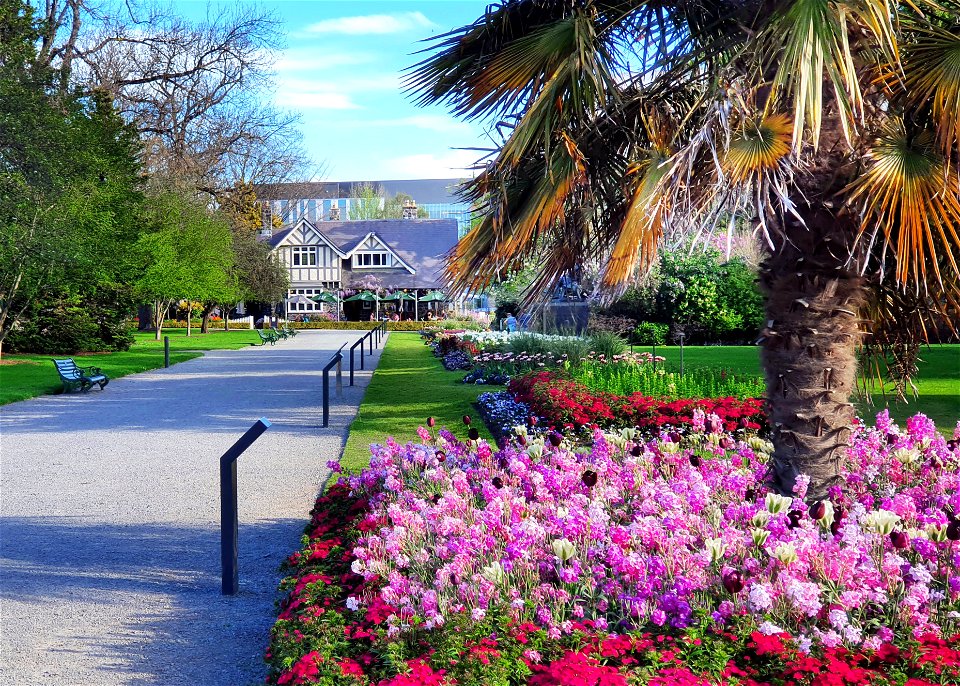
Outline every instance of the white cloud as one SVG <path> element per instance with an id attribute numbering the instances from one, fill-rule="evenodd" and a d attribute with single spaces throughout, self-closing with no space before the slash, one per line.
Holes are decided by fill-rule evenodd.
<path id="1" fill-rule="evenodd" d="M 353 102 L 348 95 L 340 92 L 317 90 L 285 90 L 281 93 L 278 93 L 276 98 L 279 105 L 287 109 L 300 110 L 353 110 L 362 109 L 360 105 Z"/>
<path id="2" fill-rule="evenodd" d="M 411 12 L 343 17 L 323 20 L 305 27 L 304 32 L 312 34 L 372 35 L 394 34 L 420 28 L 437 28 L 436 24 L 419 11 Z"/>
<path id="3" fill-rule="evenodd" d="M 273 68 L 278 72 L 287 73 L 316 72 L 336 69 L 342 67 L 373 63 L 377 58 L 373 55 L 355 52 L 347 53 L 332 53 L 299 48 L 286 50 L 276 62 Z"/>
<path id="4" fill-rule="evenodd" d="M 450 150 L 441 154 L 426 153 L 414 154 L 393 158 L 388 158 L 378 165 L 382 178 L 396 179 L 457 178 L 472 178 L 476 172 L 472 168 L 478 157 L 478 152 L 469 150 Z"/>

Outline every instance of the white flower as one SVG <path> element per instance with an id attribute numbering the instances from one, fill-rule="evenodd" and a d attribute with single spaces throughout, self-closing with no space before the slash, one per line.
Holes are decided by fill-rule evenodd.
<path id="1" fill-rule="evenodd" d="M 488 580 L 495 584 L 500 584 L 503 580 L 505 576 L 504 569 L 498 561 L 492 563 L 481 570 L 481 575 Z"/>
<path id="2" fill-rule="evenodd" d="M 554 553 L 562 562 L 566 562 L 576 555 L 576 549 L 573 543 L 564 537 L 563 539 L 554 540 L 551 545 Z"/>
<path id="3" fill-rule="evenodd" d="M 792 504 L 792 498 L 779 495 L 775 493 L 767 493 L 765 500 L 765 504 L 767 511 L 771 514 L 777 514 L 786 510 L 789 509 Z"/>
<path id="4" fill-rule="evenodd" d="M 758 510 L 754 515 L 751 520 L 751 522 L 754 526 L 761 527 L 765 526 L 769 521 L 771 514 L 766 510 Z"/>
<path id="5" fill-rule="evenodd" d="M 898 461 L 907 466 L 911 466 L 920 461 L 921 457 L 920 451 L 910 448 L 899 448 L 894 450 L 893 455 Z"/>
<path id="6" fill-rule="evenodd" d="M 791 543 L 781 543 L 773 550 L 772 557 L 777 559 L 785 565 L 788 565 L 796 561 L 798 558 L 795 546 Z"/>
<path id="7" fill-rule="evenodd" d="M 359 608 L 359 602 L 356 597 L 351 596 L 346 599 L 346 606 L 348 610 L 353 611 L 357 611 Z"/>
<path id="8" fill-rule="evenodd" d="M 711 563 L 715 563 L 722 559 L 728 547 L 723 542 L 721 538 L 712 538 L 705 541 L 705 546 L 710 555 L 710 559 Z"/>
<path id="9" fill-rule="evenodd" d="M 756 546 L 761 547 L 765 544 L 771 533 L 767 530 L 758 528 L 754 528 L 751 532 L 752 540 Z"/>
<path id="10" fill-rule="evenodd" d="M 883 535 L 889 535 L 900 521 L 900 517 L 894 513 L 886 510 L 878 510 L 868 513 L 861 521 L 861 527 L 866 531 L 876 533 Z"/>

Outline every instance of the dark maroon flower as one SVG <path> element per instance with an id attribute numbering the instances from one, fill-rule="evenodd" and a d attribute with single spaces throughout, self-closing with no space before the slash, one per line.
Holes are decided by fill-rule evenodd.
<path id="1" fill-rule="evenodd" d="M 517 440 L 518 444 L 522 446 L 526 446 L 527 442 L 526 438 L 522 435 L 518 435 Z"/>
<path id="2" fill-rule="evenodd" d="M 434 494 L 431 499 L 434 504 L 437 504 L 441 498 L 440 494 Z"/>
<path id="3" fill-rule="evenodd" d="M 689 457 L 690 464 L 697 469 L 701 466 L 702 462 L 701 458 L 694 454 Z"/>
<path id="4" fill-rule="evenodd" d="M 826 504 L 822 501 L 817 501 L 810 506 L 809 510 L 809 514 L 812 519 L 818 521 L 822 519 L 826 514 Z"/>
<path id="5" fill-rule="evenodd" d="M 791 510 L 788 514 L 789 523 L 788 526 L 790 529 L 795 528 L 799 526 L 802 515 L 800 511 L 795 510 Z"/>
<path id="6" fill-rule="evenodd" d="M 728 437 L 721 438 L 721 447 L 727 450 L 731 450 L 736 447 L 736 442 L 732 439 Z"/>
<path id="7" fill-rule="evenodd" d="M 901 531 L 894 531 L 890 533 L 890 539 L 894 548 L 904 550 L 909 544 L 909 538 L 905 532 Z"/>
<path id="8" fill-rule="evenodd" d="M 960 541 L 960 521 L 953 521 L 947 525 L 946 531 L 946 535 L 949 540 L 954 541 Z"/>
<path id="9" fill-rule="evenodd" d="M 893 443 L 894 443 L 898 440 L 899 436 L 895 434 L 889 433 L 886 436 L 886 440 L 888 444 Z"/>
<path id="10" fill-rule="evenodd" d="M 493 486 L 498 489 L 502 488 L 504 484 L 502 478 L 498 476 L 494 476 L 496 477 L 493 477 L 492 482 Z"/>
<path id="11" fill-rule="evenodd" d="M 680 443 L 681 439 L 681 434 L 678 432 L 671 432 L 669 435 L 670 441 L 673 443 Z"/>
<path id="12" fill-rule="evenodd" d="M 462 420 L 465 425 L 470 426 L 472 422 L 471 416 L 467 415 L 463 415 Z"/>
<path id="13" fill-rule="evenodd" d="M 536 416 L 530 416 L 529 418 L 529 422 L 531 426 L 536 426 L 538 422 L 538 420 Z"/>
<path id="14" fill-rule="evenodd" d="M 724 587 L 729 593 L 734 594 L 739 593 L 744 587 L 744 580 L 742 575 L 739 571 L 733 570 L 723 575 L 722 579 L 722 583 Z"/>
<path id="15" fill-rule="evenodd" d="M 747 489 L 744 496 L 747 501 L 751 502 L 755 502 L 757 497 L 756 490 L 752 487 Z"/>
<path id="16" fill-rule="evenodd" d="M 586 470 L 581 477 L 582 481 L 588 488 L 592 488 L 597 482 L 598 476 L 596 472 L 592 470 Z"/>
<path id="17" fill-rule="evenodd" d="M 446 457 L 445 453 L 441 451 L 436 452 L 436 457 L 439 462 L 442 463 L 445 461 Z"/>
<path id="18" fill-rule="evenodd" d="M 475 428 L 470 428 L 468 432 L 468 436 L 470 439 L 475 441 L 479 439 L 479 431 Z"/>
<path id="19" fill-rule="evenodd" d="M 562 435 L 557 432 L 552 432 L 549 436 L 549 441 L 551 445 L 555 447 L 559 447 L 563 439 Z"/>
<path id="20" fill-rule="evenodd" d="M 436 422 L 435 418 L 431 416 L 427 418 L 427 423 L 428 427 L 432 427 L 431 428 L 435 426 Z"/>
<path id="21" fill-rule="evenodd" d="M 831 532 L 835 537 L 839 536 L 840 532 L 841 524 L 841 520 L 835 518 L 835 521 L 831 524 L 830 528 Z"/>
<path id="22" fill-rule="evenodd" d="M 639 457 L 643 453 L 643 449 L 642 446 L 638 445 L 634 445 L 631 450 L 631 454 L 635 457 Z"/>

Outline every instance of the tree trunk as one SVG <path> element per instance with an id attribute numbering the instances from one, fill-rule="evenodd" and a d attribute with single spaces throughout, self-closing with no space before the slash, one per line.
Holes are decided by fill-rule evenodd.
<path id="1" fill-rule="evenodd" d="M 760 281 L 767 295 L 767 325 L 761 335 L 761 358 L 767 385 L 767 410 L 775 449 L 771 466 L 772 486 L 783 495 L 791 495 L 798 475 L 805 474 L 811 478 L 806 498 L 810 501 L 826 498 L 830 487 L 841 484 L 840 469 L 855 413 L 850 397 L 855 389 L 860 312 L 867 298 L 866 281 L 846 264 L 852 237 L 857 229 L 854 219 L 848 215 L 839 216 L 826 205 L 811 204 L 796 207 L 806 226 L 791 217 L 785 218 L 779 243 L 761 266 Z"/>
<path id="2" fill-rule="evenodd" d="M 203 306 L 201 326 L 201 333 L 205 334 L 209 332 L 209 325 L 211 314 L 216 304 L 208 303 Z"/>
<path id="3" fill-rule="evenodd" d="M 189 337 L 191 336 L 191 330 L 192 308 L 193 310 L 192 302 L 188 301 L 187 308 L 187 331 L 186 336 Z"/>
<path id="4" fill-rule="evenodd" d="M 155 340 L 160 341 L 164 317 L 168 307 L 166 301 L 159 300 L 154 302 L 153 311 L 155 331 Z"/>

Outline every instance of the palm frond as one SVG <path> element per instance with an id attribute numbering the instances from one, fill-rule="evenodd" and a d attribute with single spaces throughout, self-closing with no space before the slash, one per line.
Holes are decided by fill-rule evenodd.
<path id="1" fill-rule="evenodd" d="M 868 153 L 870 163 L 864 173 L 847 188 L 850 203 L 862 202 L 863 222 L 859 239 L 868 241 L 871 248 L 882 238 L 884 254 L 891 254 L 895 260 L 894 276 L 898 284 L 912 283 L 918 285 L 925 282 L 927 265 L 931 265 L 937 280 L 942 283 L 939 261 L 944 259 L 955 274 L 958 270 L 954 250 L 960 248 L 960 192 L 956 174 L 947 172 L 943 155 L 936 144 L 934 134 L 927 128 L 915 133 L 908 133 L 902 120 L 895 120 L 884 130 Z"/>
<path id="2" fill-rule="evenodd" d="M 933 119 L 937 126 L 937 139 L 946 154 L 951 155 L 954 148 L 960 149 L 960 23 L 951 30 L 936 26 L 918 26 L 909 33 L 910 40 L 904 47 L 903 65 L 904 81 L 908 99 L 915 109 L 930 108 Z"/>
<path id="3" fill-rule="evenodd" d="M 793 126 L 789 116 L 784 114 L 767 115 L 758 122 L 748 122 L 731 138 L 722 167 L 732 183 L 743 183 L 767 171 L 776 169 L 782 160 L 790 154 Z"/>
<path id="4" fill-rule="evenodd" d="M 772 96 L 766 103 L 767 110 L 791 108 L 794 113 L 793 130 L 793 148 L 798 152 L 807 138 L 816 148 L 819 144 L 826 105 L 824 94 L 826 84 L 832 89 L 844 134 L 850 141 L 857 121 L 863 115 L 863 99 L 859 72 L 864 56 L 875 52 L 883 55 L 888 63 L 898 63 L 895 18 L 889 0 L 861 0 L 854 2 L 837 3 L 830 0 L 796 0 L 789 3 L 783 12 L 771 20 L 760 38 L 764 66 L 774 65 L 776 69 L 772 84 Z M 850 35 L 858 36 L 857 43 L 851 46 Z"/>

